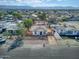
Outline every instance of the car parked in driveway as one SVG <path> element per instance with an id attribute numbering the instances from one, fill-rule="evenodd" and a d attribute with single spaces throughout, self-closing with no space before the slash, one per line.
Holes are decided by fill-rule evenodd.
<path id="1" fill-rule="evenodd" d="M 17 37 L 15 41 L 14 39 L 14 41 L 10 46 L 10 48 L 9 46 L 7 52 L 8 50 L 8 52 L 18 47 L 21 47 L 23 44 L 22 38 L 18 37 Z"/>
<path id="2" fill-rule="evenodd" d="M 0 45 L 5 44 L 6 41 L 7 40 L 1 37 L 0 38 Z"/>

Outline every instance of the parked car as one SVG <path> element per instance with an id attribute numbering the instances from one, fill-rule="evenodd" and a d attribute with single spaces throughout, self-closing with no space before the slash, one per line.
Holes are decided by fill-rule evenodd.
<path id="1" fill-rule="evenodd" d="M 1 37 L 0 38 L 0 45 L 5 44 L 6 41 L 7 40 Z"/>
<path id="2" fill-rule="evenodd" d="M 9 52 L 10 51 L 18 47 L 20 47 L 24 44 L 23 43 L 22 39 L 18 37 L 11 45 L 8 49 L 7 51 Z"/>

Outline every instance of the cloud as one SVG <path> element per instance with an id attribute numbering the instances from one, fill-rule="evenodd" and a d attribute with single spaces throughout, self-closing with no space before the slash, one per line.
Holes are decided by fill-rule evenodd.
<path id="1" fill-rule="evenodd" d="M 66 0 L 0 0 L 0 5 L 7 5 L 5 4 L 10 5 L 27 5 L 35 7 L 42 6 L 40 7 L 47 6 L 59 6 L 70 5 L 71 3 L 70 2 L 72 1 Z"/>
<path id="2" fill-rule="evenodd" d="M 22 4 L 27 5 L 25 4 L 32 6 L 37 6 L 44 3 L 45 0 L 16 0 L 16 2 Z"/>
<path id="3" fill-rule="evenodd" d="M 56 0 L 60 2 L 63 1 L 67 1 L 65 0 Z"/>
<path id="4" fill-rule="evenodd" d="M 59 1 L 64 1 L 62 0 L 56 0 Z"/>
<path id="5" fill-rule="evenodd" d="M 0 2 L 12 2 L 21 3 L 25 3 L 29 4 L 30 3 L 34 4 L 45 3 L 56 1 L 65 1 L 63 0 L 0 0 Z"/>
<path id="6" fill-rule="evenodd" d="M 22 2 L 22 0 L 15 0 L 18 2 Z"/>
<path id="7" fill-rule="evenodd" d="M 16 2 L 23 3 L 42 3 L 42 0 L 16 0 Z"/>

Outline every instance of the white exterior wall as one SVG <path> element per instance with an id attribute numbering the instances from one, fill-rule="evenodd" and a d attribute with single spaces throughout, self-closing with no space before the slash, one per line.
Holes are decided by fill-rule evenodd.
<path id="1" fill-rule="evenodd" d="M 40 32 L 37 32 L 37 35 L 40 35 Z"/>
<path id="2" fill-rule="evenodd" d="M 33 35 L 35 35 L 35 32 L 32 32 Z"/>
<path id="3" fill-rule="evenodd" d="M 40 35 L 40 32 L 32 32 L 33 35 Z"/>
<path id="4" fill-rule="evenodd" d="M 40 35 L 40 33 L 41 31 L 37 31 L 39 32 L 32 32 L 33 35 Z M 42 32 L 42 35 L 46 35 L 47 33 L 48 32 L 43 33 L 45 32 Z"/>

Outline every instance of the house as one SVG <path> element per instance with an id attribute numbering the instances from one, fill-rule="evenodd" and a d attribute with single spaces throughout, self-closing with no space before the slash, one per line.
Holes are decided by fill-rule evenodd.
<path id="1" fill-rule="evenodd" d="M 54 28 L 59 35 L 64 36 L 79 36 L 79 30 L 72 27 L 68 27 L 60 26 L 55 26 Z"/>
<path id="2" fill-rule="evenodd" d="M 33 25 L 48 25 L 48 22 L 44 21 L 37 21 L 33 22 L 36 24 Z"/>
<path id="3" fill-rule="evenodd" d="M 6 30 L 7 32 L 15 35 L 16 34 L 18 34 L 15 32 L 18 32 L 16 31 L 20 29 L 15 22 L 7 22 L 5 25 Z"/>
<path id="4" fill-rule="evenodd" d="M 1 33 L 3 28 L 1 24 L 0 25 L 0 33 Z"/>
<path id="5" fill-rule="evenodd" d="M 3 33 L 5 30 L 4 26 L 5 22 L 4 21 L 0 21 L 0 33 Z"/>
<path id="6" fill-rule="evenodd" d="M 11 15 L 6 15 L 5 17 L 4 15 L 4 20 L 8 20 L 6 21 L 10 20 L 13 20 L 13 16 Z"/>
<path id="7" fill-rule="evenodd" d="M 32 26 L 31 31 L 33 36 L 34 35 L 46 35 L 47 33 L 47 28 L 44 26 L 40 26 L 36 25 L 38 26 Z"/>
<path id="8" fill-rule="evenodd" d="M 30 31 L 32 32 L 32 35 L 35 35 L 40 36 L 38 35 L 42 36 L 40 35 L 44 36 L 42 35 L 47 35 L 48 31 L 47 33 L 48 29 L 47 26 L 47 22 L 43 21 L 35 21 L 35 24 L 31 27 Z"/>

